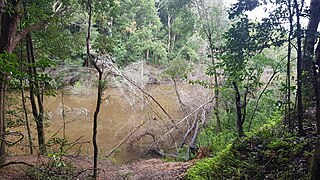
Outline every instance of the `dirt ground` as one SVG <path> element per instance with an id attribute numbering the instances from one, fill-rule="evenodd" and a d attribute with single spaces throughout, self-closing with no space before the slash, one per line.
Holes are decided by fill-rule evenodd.
<path id="1" fill-rule="evenodd" d="M 118 166 L 113 164 L 108 160 L 98 160 L 98 167 L 99 171 L 98 174 L 100 180 L 150 180 L 154 179 L 163 180 L 169 180 L 184 179 L 184 175 L 186 171 L 193 163 L 191 162 L 165 162 L 159 159 L 151 159 L 147 160 L 143 160 L 125 165 Z M 76 173 L 81 173 L 73 179 L 87 179 L 88 175 L 92 173 L 92 158 L 82 157 L 67 157 L 65 160 L 72 163 L 73 166 L 76 167 Z M 7 180 L 19 180 L 17 179 L 26 180 L 31 178 L 26 175 L 25 171 L 28 166 L 24 165 L 10 165 L 0 170 L 0 179 Z M 34 156 L 15 156 L 7 158 L 7 162 L 11 162 L 15 161 L 24 162 L 33 165 L 40 164 L 48 160 L 42 157 Z"/>

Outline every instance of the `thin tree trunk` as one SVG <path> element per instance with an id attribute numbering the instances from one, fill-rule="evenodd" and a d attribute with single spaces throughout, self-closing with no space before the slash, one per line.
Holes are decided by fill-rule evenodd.
<path id="1" fill-rule="evenodd" d="M 62 111 L 63 125 L 63 137 L 65 140 L 66 136 L 66 116 L 64 104 L 64 93 L 62 90 L 61 97 Z"/>
<path id="2" fill-rule="evenodd" d="M 21 78 L 20 81 L 21 91 L 22 105 L 24 112 L 25 119 L 26 123 L 26 127 L 28 136 L 29 146 L 30 153 L 32 156 L 33 152 L 33 144 L 32 137 L 31 133 L 29 120 L 28 115 L 26 103 L 26 99 L 24 93 L 24 91 L 23 82 Z"/>
<path id="3" fill-rule="evenodd" d="M 33 66 L 28 67 L 29 74 L 30 88 L 30 99 L 33 115 L 35 119 L 37 132 L 38 134 L 38 141 L 40 153 L 42 155 L 46 154 L 45 140 L 44 127 L 43 123 L 44 119 L 44 110 L 41 95 L 39 84 L 37 77 L 37 70 L 36 72 L 34 53 L 31 34 L 29 32 L 26 36 L 27 57 L 28 61 L 28 63 Z M 37 102 L 36 104 L 36 100 L 37 98 Z"/>
<path id="4" fill-rule="evenodd" d="M 7 85 L 6 80 L 7 82 L 7 76 L 6 74 L 1 72 L 0 77 L 0 139 L 0 165 L 4 164 L 5 162 L 5 133 L 6 129 L 5 112 L 5 100 Z"/>
<path id="5" fill-rule="evenodd" d="M 88 0 L 88 5 L 89 11 L 88 16 L 89 14 L 88 25 L 87 35 L 86 42 L 87 54 L 88 62 L 91 62 L 94 66 L 96 70 L 97 70 L 99 75 L 98 82 L 98 86 L 97 99 L 96 108 L 94 113 L 93 126 L 93 134 L 92 139 L 93 143 L 94 153 L 93 178 L 96 179 L 97 179 L 97 166 L 98 154 L 97 135 L 98 115 L 99 115 L 100 107 L 102 99 L 103 84 L 102 79 L 103 72 L 102 71 L 97 65 L 92 58 L 90 51 L 90 41 L 91 33 L 92 13 L 92 1 L 90 0 Z"/>
<path id="6" fill-rule="evenodd" d="M 265 92 L 271 83 L 273 79 L 277 73 L 277 71 L 274 71 L 274 73 L 272 75 L 269 79 L 266 85 L 263 89 L 261 93 L 259 95 L 257 100 L 255 104 L 255 108 L 254 109 L 249 123 L 248 130 L 249 131 L 251 130 L 251 126 L 256 113 L 258 109 L 260 100 L 261 100 L 262 96 Z"/>
<path id="7" fill-rule="evenodd" d="M 213 69 L 215 85 L 214 83 L 215 104 L 214 107 L 214 112 L 216 119 L 216 131 L 219 132 L 221 131 L 221 126 L 219 109 L 220 103 L 219 104 L 220 99 L 219 94 L 220 96 L 219 87 L 218 76 L 217 71 L 215 66 L 214 51 L 212 48 L 212 43 L 210 39 L 211 39 L 210 37 L 209 42 L 210 42 L 211 56 L 212 66 L 214 67 Z"/>
<path id="8" fill-rule="evenodd" d="M 173 32 L 173 35 L 171 48 L 171 52 L 174 52 L 174 50 L 176 39 L 176 33 Z"/>
<path id="9" fill-rule="evenodd" d="M 244 136 L 243 125 L 244 120 L 242 118 L 242 114 L 241 109 L 242 109 L 240 93 L 238 88 L 238 84 L 237 86 L 236 82 L 233 82 L 233 87 L 235 91 L 235 100 L 236 104 L 237 120 L 237 124 L 236 122 L 237 127 L 238 135 L 240 138 Z"/>
<path id="10" fill-rule="evenodd" d="M 170 54 L 170 50 L 171 38 L 171 16 L 169 12 L 168 13 L 167 19 L 168 31 L 168 39 L 167 50 L 168 54 Z"/>
<path id="11" fill-rule="evenodd" d="M 142 58 L 141 63 L 141 87 L 144 91 L 144 61 Z M 144 95 L 143 91 L 142 93 L 141 91 L 141 97 L 142 101 L 141 110 L 143 110 L 145 106 Z"/>
<path id="12" fill-rule="evenodd" d="M 172 78 L 174 89 L 180 105 L 182 110 L 185 114 L 188 114 L 186 107 L 186 105 L 182 102 L 180 94 L 179 94 L 177 85 L 176 80 L 175 78 Z"/>
<path id="13" fill-rule="evenodd" d="M 297 27 L 297 105 L 298 123 L 298 131 L 299 135 L 303 135 L 304 134 L 303 127 L 303 111 L 302 92 L 302 52 L 301 33 L 300 14 L 299 5 L 297 1 L 298 0 L 294 0 L 294 6 L 296 11 Z"/>
<path id="14" fill-rule="evenodd" d="M 290 27 L 288 38 L 288 42 L 287 59 L 287 110 L 286 117 L 288 126 L 290 130 L 293 130 L 293 123 L 291 119 L 291 64 L 290 66 L 291 60 L 291 38 L 293 31 L 293 14 L 291 10 L 291 0 L 288 0 L 289 19 Z"/>

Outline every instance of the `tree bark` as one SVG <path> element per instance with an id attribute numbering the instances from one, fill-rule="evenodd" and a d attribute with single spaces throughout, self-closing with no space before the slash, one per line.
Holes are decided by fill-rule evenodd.
<path id="1" fill-rule="evenodd" d="M 18 25 L 20 21 L 18 14 L 14 12 L 11 13 L 0 11 L 0 22 L 1 22 L 0 26 L 0 54 L 2 54 L 6 52 L 8 53 L 12 53 L 14 46 L 12 42 L 13 42 Z M 5 107 L 6 100 L 5 99 L 7 87 L 8 75 L 5 71 L 1 71 L 3 72 L 0 72 L 0 139 L 0 165 L 2 165 L 5 161 L 5 139 L 6 123 L 5 116 L 6 112 Z M 11 0 L 10 3 L 11 1 L 13 7 L 20 5 L 22 3 L 19 1 Z M 0 10 L 4 7 L 6 2 L 4 0 L 0 0 Z"/>
<path id="2" fill-rule="evenodd" d="M 21 93 L 22 105 L 24 113 L 26 126 L 28 137 L 29 143 L 29 147 L 30 153 L 32 156 L 33 152 L 33 143 L 31 133 L 29 120 L 28 115 L 26 103 L 25 93 L 23 85 L 23 81 L 24 80 L 20 79 Z"/>
<path id="3" fill-rule="evenodd" d="M 317 46 L 316 53 L 316 60 L 313 70 L 314 68 L 314 78 L 315 78 L 314 82 L 315 86 L 316 102 L 316 120 L 317 134 L 320 135 L 320 71 L 320 41 Z"/>
<path id="4" fill-rule="evenodd" d="M 303 71 L 311 73 L 308 75 L 312 75 L 312 63 L 314 55 L 314 48 L 316 40 L 316 35 L 320 19 L 320 0 L 311 0 L 310 5 L 310 15 L 307 27 L 305 40 L 304 43 L 304 56 L 303 67 Z"/>
<path id="5" fill-rule="evenodd" d="M 6 129 L 5 112 L 5 97 L 7 86 L 6 82 L 7 78 L 7 76 L 5 73 L 1 73 L 0 76 L 0 165 L 4 164 L 5 162 L 5 133 Z"/>
<path id="6" fill-rule="evenodd" d="M 233 87 L 235 91 L 235 100 L 236 104 L 237 120 L 236 124 L 237 126 L 238 135 L 241 139 L 241 137 L 244 137 L 243 124 L 244 120 L 242 115 L 242 111 L 241 111 L 242 109 L 241 98 L 238 86 L 235 81 L 234 83 L 233 81 Z"/>
<path id="7" fill-rule="evenodd" d="M 294 5 L 296 12 L 297 30 L 297 101 L 298 127 L 298 131 L 299 135 L 303 135 L 304 134 L 303 125 L 303 111 L 302 92 L 302 49 L 301 44 L 302 46 L 301 39 L 301 31 L 300 16 L 300 12 L 299 5 L 297 1 L 298 0 L 294 0 Z"/>
<path id="8" fill-rule="evenodd" d="M 92 2 L 91 0 L 87 0 L 88 4 L 89 11 L 88 13 L 89 17 L 88 22 L 88 26 L 86 42 L 87 54 L 88 58 L 87 61 L 92 63 L 95 68 L 98 72 L 99 75 L 98 82 L 97 102 L 96 107 L 94 114 L 93 125 L 93 134 L 92 138 L 94 151 L 94 157 L 93 174 L 93 178 L 95 179 L 99 178 L 97 176 L 97 166 L 98 154 L 97 135 L 98 115 L 99 115 L 100 107 L 102 99 L 103 88 L 103 84 L 102 79 L 103 71 L 100 69 L 92 58 L 90 51 L 90 41 L 91 33 L 92 13 Z"/>
<path id="9" fill-rule="evenodd" d="M 214 67 L 213 71 L 214 75 L 214 82 L 215 80 L 214 89 L 215 99 L 214 112 L 216 119 L 216 131 L 219 132 L 221 131 L 220 112 L 219 114 L 220 106 L 220 101 L 219 103 L 220 97 L 219 97 L 220 95 L 218 77 L 217 71 L 215 65 L 214 52 L 213 48 L 213 44 L 211 40 L 210 41 L 211 37 L 209 40 L 210 44 L 211 55 L 212 65 Z"/>
<path id="10" fill-rule="evenodd" d="M 45 20 L 32 25 L 25 29 L 17 33 L 18 26 L 20 21 L 20 17 L 19 12 L 16 12 L 17 9 L 22 9 L 22 0 L 0 0 L 0 54 L 7 53 L 11 54 L 16 47 L 20 40 L 24 37 L 29 33 L 36 30 L 45 25 L 48 24 L 53 17 L 61 15 L 67 10 L 67 6 L 60 11 L 54 14 L 49 18 Z M 1 138 L 5 138 L 4 136 L 6 123 L 5 118 L 5 100 L 7 85 L 7 81 L 9 77 L 6 72 L 0 72 L 0 130 L 0 134 Z M 5 144 L 3 140 L 0 141 L 0 164 L 3 163 L 5 155 Z M 12 6 L 13 12 L 8 12 L 2 11 L 4 7 L 9 4 Z"/>
<path id="11" fill-rule="evenodd" d="M 29 66 L 28 71 L 30 78 L 29 76 L 30 86 L 30 99 L 32 110 L 33 115 L 35 119 L 37 132 L 38 134 L 38 141 L 40 153 L 42 155 L 46 154 L 45 139 L 43 122 L 44 120 L 44 109 L 42 100 L 41 95 L 39 83 L 37 77 L 37 73 L 35 65 L 35 60 L 33 46 L 31 34 L 29 32 L 26 37 L 26 43 L 27 55 L 28 63 L 32 66 Z M 37 98 L 37 102 L 36 104 L 36 100 Z M 37 107 L 38 104 L 38 109 Z"/>
<path id="12" fill-rule="evenodd" d="M 167 11 L 168 15 L 167 18 L 168 32 L 168 39 L 167 50 L 168 54 L 170 54 L 170 50 L 171 40 L 171 16 L 169 12 L 170 11 Z"/>
<path id="13" fill-rule="evenodd" d="M 320 178 L 320 143 L 318 142 L 317 142 L 313 157 L 312 156 L 311 171 L 311 179 L 314 180 L 319 180 Z"/>
<path id="14" fill-rule="evenodd" d="M 291 62 L 291 38 L 293 31 L 293 14 L 291 8 L 291 0 L 288 1 L 289 20 L 290 29 L 289 30 L 288 40 L 287 59 L 287 106 L 286 115 L 285 115 L 287 122 L 286 122 L 290 130 L 293 130 L 293 123 L 291 119 L 291 64 L 290 66 Z"/>

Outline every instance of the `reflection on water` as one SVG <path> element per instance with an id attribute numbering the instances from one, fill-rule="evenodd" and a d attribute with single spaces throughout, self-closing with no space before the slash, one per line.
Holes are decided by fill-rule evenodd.
<path id="1" fill-rule="evenodd" d="M 150 106 L 162 116 L 165 117 L 159 108 L 153 103 L 147 105 L 141 102 L 142 96 L 138 97 L 129 92 L 122 92 L 117 89 L 110 88 L 105 91 L 104 97 L 99 116 L 98 129 L 98 139 L 99 153 L 102 157 L 116 146 L 132 131 L 147 118 L 157 119 L 155 114 L 150 112 Z M 58 137 L 63 137 L 63 119 L 62 115 L 64 109 L 65 115 L 65 123 L 66 121 L 65 132 L 66 136 L 71 143 L 83 135 L 83 138 L 79 141 L 91 142 L 92 136 L 92 121 L 96 103 L 96 95 L 81 96 L 68 94 L 64 93 L 63 98 L 64 105 L 62 102 L 62 94 L 60 90 L 57 96 L 53 97 L 46 97 L 44 103 L 48 120 L 48 125 L 46 129 L 46 138 L 47 142 L 54 134 Z M 147 88 L 147 90 L 173 118 L 181 118 L 181 116 L 175 92 L 171 85 L 155 85 Z M 116 153 L 115 159 L 117 163 L 124 163 L 136 159 L 144 158 L 141 152 L 130 150 L 130 146 L 125 143 Z M 81 154 L 91 156 L 93 151 L 92 143 L 85 143 L 81 145 Z M 186 94 L 194 94 L 194 89 L 190 85 L 180 84 L 180 91 Z M 27 153 L 29 148 L 19 146 L 9 149 L 17 153 Z M 79 144 L 69 151 L 71 154 L 76 152 L 80 146 Z M 32 127 L 34 131 L 33 136 L 36 140 L 35 126 Z M 150 101 L 145 96 L 146 103 Z M 158 122 L 150 124 L 155 126 Z"/>

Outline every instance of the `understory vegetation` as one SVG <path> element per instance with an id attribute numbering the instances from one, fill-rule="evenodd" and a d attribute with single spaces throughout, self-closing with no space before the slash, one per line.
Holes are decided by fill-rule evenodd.
<path id="1" fill-rule="evenodd" d="M 308 131 L 309 136 L 304 137 L 300 137 L 295 133 L 288 133 L 278 120 L 271 124 L 266 124 L 259 128 L 243 139 L 236 139 L 231 142 L 222 150 L 217 153 L 212 157 L 201 160 L 194 166 L 188 170 L 187 179 L 311 179 L 311 165 L 313 153 L 317 140 L 313 125 L 307 126 L 310 131 Z"/>

